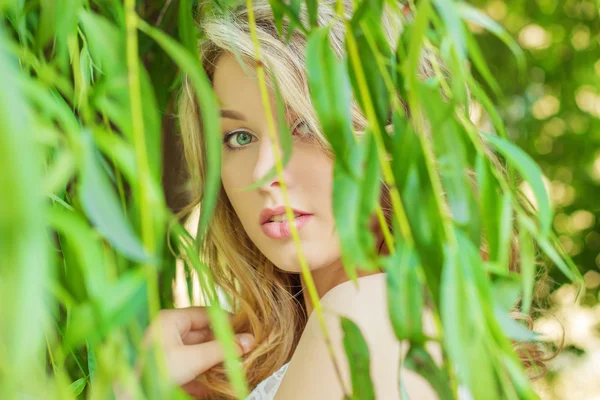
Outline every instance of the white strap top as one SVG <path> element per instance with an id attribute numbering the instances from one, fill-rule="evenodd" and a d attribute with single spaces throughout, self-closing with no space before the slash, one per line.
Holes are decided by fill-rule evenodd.
<path id="1" fill-rule="evenodd" d="M 277 391 L 281 383 L 289 365 L 289 361 L 269 377 L 258 384 L 255 388 L 245 400 L 274 400 Z"/>

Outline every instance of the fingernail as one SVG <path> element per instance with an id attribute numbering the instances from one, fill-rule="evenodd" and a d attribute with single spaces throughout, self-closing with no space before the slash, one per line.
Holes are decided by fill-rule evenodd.
<path id="1" fill-rule="evenodd" d="M 248 352 L 251 349 L 254 342 L 254 337 L 253 335 L 248 333 L 243 333 L 245 334 L 240 334 L 236 335 L 237 338 L 244 350 L 244 352 Z"/>

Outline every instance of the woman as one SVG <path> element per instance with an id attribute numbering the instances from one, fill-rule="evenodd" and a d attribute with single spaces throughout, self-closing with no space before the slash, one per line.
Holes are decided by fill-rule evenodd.
<path id="1" fill-rule="evenodd" d="M 237 191 L 264 176 L 275 165 L 267 118 L 277 119 L 274 93 L 270 92 L 271 116 L 264 109 L 256 76 L 247 10 L 242 6 L 233 11 L 234 20 L 209 16 L 198 24 L 206 37 L 200 44 L 202 60 L 220 104 L 223 141 L 221 178 L 222 186 L 216 212 L 203 245 L 202 259 L 212 269 L 217 285 L 234 297 L 235 305 L 231 320 L 235 331 L 239 334 L 240 354 L 244 354 L 244 366 L 250 385 L 255 389 L 248 399 L 340 399 L 348 389 L 350 380 L 338 315 L 348 316 L 359 326 L 369 346 L 373 382 L 377 399 L 399 399 L 398 362 L 403 350 L 396 339 L 387 315 L 385 275 L 382 271 L 360 272 L 359 289 L 355 288 L 344 271 L 332 207 L 333 161 L 329 145 L 319 130 L 319 124 L 309 96 L 305 66 L 306 38 L 297 30 L 288 44 L 279 39 L 268 0 L 253 2 L 263 64 L 276 72 L 287 108 L 287 121 L 293 135 L 293 154 L 283 173 L 304 253 L 325 311 L 327 325 L 346 388 L 340 386 L 311 303 L 302 293 L 306 282 L 301 278 L 297 252 L 284 217 L 282 183 L 277 175 L 253 191 Z M 189 393 L 200 398 L 234 398 L 225 375 L 218 343 L 212 339 L 204 308 L 196 307 L 162 312 L 155 324 L 162 327 L 163 341 L 172 378 Z M 191 176 L 197 179 L 193 188 L 200 188 L 206 166 L 201 129 L 201 114 L 187 80 L 180 101 L 180 118 L 185 157 Z M 402 370 L 403 381 L 410 397 L 420 399 L 437 398 L 426 380 L 410 371 Z M 400 15 L 387 9 L 383 14 L 382 28 L 393 47 L 402 29 Z M 319 1 L 318 25 L 325 26 L 334 16 L 335 0 Z M 330 42 L 338 55 L 345 49 L 343 24 L 337 24 L 331 29 Z M 357 104 L 352 104 L 352 115 L 355 131 L 362 131 L 367 123 Z M 371 228 L 376 238 L 376 250 L 388 254 L 374 215 Z M 201 205 L 201 193 L 197 190 L 185 214 Z M 380 199 L 389 222 L 388 196 L 385 186 Z M 426 76 L 429 68 L 425 58 L 420 73 Z M 433 334 L 430 318 L 425 317 L 426 328 Z M 233 55 L 240 51 L 242 63 Z M 439 349 L 431 348 L 433 355 L 439 355 Z M 344 1 L 348 13 L 351 2 Z"/>

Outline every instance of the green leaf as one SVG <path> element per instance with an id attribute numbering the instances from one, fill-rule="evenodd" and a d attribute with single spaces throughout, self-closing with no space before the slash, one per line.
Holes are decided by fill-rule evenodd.
<path id="1" fill-rule="evenodd" d="M 374 271 L 378 266 L 376 246 L 373 234 L 369 229 L 372 215 L 379 198 L 381 183 L 376 144 L 372 133 L 367 131 L 351 157 L 352 165 L 359 175 L 358 180 L 349 177 L 338 162 L 334 166 L 333 209 L 342 251 L 343 266 L 350 279 L 355 281 L 357 265 L 361 270 Z"/>
<path id="2" fill-rule="evenodd" d="M 78 379 L 70 384 L 70 387 L 72 391 L 73 396 L 77 397 L 78 396 L 82 393 L 85 388 L 87 383 L 88 377 L 85 377 Z"/>
<path id="3" fill-rule="evenodd" d="M 61 55 L 55 58 L 54 62 L 62 64 L 66 58 L 67 50 L 67 38 L 69 34 L 76 30 L 77 14 L 83 3 L 79 0 L 40 0 L 41 11 L 39 16 L 40 18 L 35 44 L 38 50 L 42 51 L 49 41 L 53 42 L 54 51 Z M 66 64 L 60 67 L 66 67 Z"/>
<path id="4" fill-rule="evenodd" d="M 18 82 L 26 79 L 17 59 L 8 53 L 6 43 L 10 40 L 5 32 L 5 25 L 0 22 L 0 75 L 3 80 L 0 96 L 0 275 L 0 348 L 1 357 L 0 390 L 4 398 L 22 398 L 21 382 L 40 382 L 46 378 L 44 357 L 45 353 L 44 332 L 48 328 L 49 310 L 54 307 L 55 301 L 48 296 L 47 286 L 51 276 L 54 258 L 49 251 L 46 215 L 47 210 L 42 183 L 42 162 L 44 155 L 34 140 L 34 133 L 36 114 L 20 89 Z"/>
<path id="5" fill-rule="evenodd" d="M 294 32 L 295 28 L 299 28 L 304 35 L 308 37 L 309 32 L 300 19 L 301 0 L 292 0 L 289 5 L 283 2 L 275 0 L 268 0 L 271 6 L 273 11 L 275 23 L 280 37 L 283 37 L 283 25 L 285 16 L 289 17 L 289 21 L 286 34 L 286 43 L 288 42 Z"/>
<path id="6" fill-rule="evenodd" d="M 461 17 L 488 30 L 500 39 L 513 53 L 517 60 L 519 69 L 521 76 L 525 76 L 525 56 L 521 48 L 505 29 L 492 19 L 479 10 L 475 8 L 466 2 L 456 2 L 456 7 Z"/>
<path id="7" fill-rule="evenodd" d="M 437 165 L 451 210 L 453 219 L 456 224 L 467 229 L 476 227 L 474 237 L 478 237 L 480 233 L 478 220 L 473 213 L 477 208 L 466 173 L 469 167 L 467 153 L 470 149 L 465 142 L 466 133 L 461 131 L 461 126 L 453 119 L 453 106 L 442 101 L 437 85 L 431 88 L 425 85 L 419 85 L 421 98 L 429 100 L 423 103 L 433 132 L 432 136 L 437 159 Z"/>
<path id="8" fill-rule="evenodd" d="M 306 0 L 306 4 L 308 11 L 309 18 L 309 22 L 311 27 L 317 27 L 318 9 L 319 5 L 317 0 Z"/>
<path id="9" fill-rule="evenodd" d="M 419 261 L 415 250 L 398 241 L 395 254 L 383 259 L 384 267 L 387 274 L 386 283 L 389 315 L 392 326 L 399 341 L 407 339 L 416 344 L 424 343 L 426 338 L 423 332 L 422 319 L 424 308 L 424 298 L 423 285 L 419 276 Z"/>
<path id="10" fill-rule="evenodd" d="M 485 110 L 488 114 L 495 129 L 497 134 L 501 137 L 506 139 L 507 135 L 505 126 L 497 110 L 489 97 L 473 77 L 473 76 L 469 74 L 466 79 L 469 88 L 475 99 L 479 101 Z"/>
<path id="11" fill-rule="evenodd" d="M 156 41 L 187 75 L 193 86 L 199 106 L 202 111 L 203 135 L 205 143 L 205 151 L 207 164 L 205 168 L 206 172 L 203 191 L 202 208 L 198 224 L 197 237 L 198 242 L 203 236 L 214 213 L 221 183 L 221 156 L 222 148 L 219 109 L 217 101 L 207 76 L 196 54 L 192 55 L 166 34 L 152 27 L 142 20 L 138 20 L 139 29 Z"/>
<path id="12" fill-rule="evenodd" d="M 73 155 L 70 149 L 61 149 L 55 156 L 52 164 L 48 169 L 44 181 L 44 192 L 48 194 L 58 192 L 62 193 L 65 189 L 69 181 L 75 173 L 76 167 L 75 157 Z"/>
<path id="13" fill-rule="evenodd" d="M 519 230 L 520 260 L 520 268 L 522 279 L 523 291 L 522 312 L 527 315 L 529 314 L 532 301 L 535 282 L 536 271 L 534 247 L 532 238 L 525 227 L 521 226 Z"/>
<path id="14" fill-rule="evenodd" d="M 436 203 L 431 181 L 425 163 L 425 156 L 418 136 L 400 114 L 393 113 L 393 146 L 390 153 L 394 155 L 392 159 L 392 170 L 409 222 L 415 243 L 415 247 L 426 277 L 426 282 L 435 304 L 439 304 L 439 292 L 441 273 L 444 257 L 442 245 L 444 238 L 443 225 L 439 222 L 443 220 Z M 395 224 L 393 230 L 395 244 L 405 240 L 400 234 L 400 229 Z"/>
<path id="15" fill-rule="evenodd" d="M 140 92 L 142 104 L 142 108 L 144 132 L 144 138 L 150 174 L 154 181 L 160 182 L 162 175 L 162 129 L 159 110 L 150 78 L 144 67 L 141 64 L 139 70 L 140 88 Z"/>
<path id="16" fill-rule="evenodd" d="M 553 218 L 550 200 L 542 179 L 543 174 L 540 168 L 522 149 L 506 140 L 496 136 L 488 134 L 483 134 L 484 139 L 503 155 L 516 169 L 530 185 L 537 201 L 538 215 L 541 228 L 541 234 L 546 237 L 549 233 L 551 228 Z"/>
<path id="17" fill-rule="evenodd" d="M 336 163 L 339 162 L 349 175 L 353 175 L 347 159 L 354 146 L 354 136 L 351 123 L 351 100 L 352 92 L 345 67 L 345 63 L 338 61 L 329 44 L 329 28 L 314 29 L 308 39 L 306 54 L 306 58 L 308 81 L 312 100 L 325 136 L 335 151 L 336 157 Z"/>
<path id="18" fill-rule="evenodd" d="M 495 311 L 495 315 L 498 323 L 502 328 L 507 337 L 513 340 L 523 342 L 532 342 L 539 339 L 540 335 L 532 331 L 514 319 L 506 312 L 497 308 L 493 311 Z"/>
<path id="19" fill-rule="evenodd" d="M 126 64 L 123 62 L 115 62 L 115 60 L 125 60 L 125 45 L 124 36 L 117 27 L 101 15 L 82 9 L 78 14 L 80 24 L 85 35 L 94 64 L 106 77 L 115 78 L 126 75 Z"/>
<path id="20" fill-rule="evenodd" d="M 349 76 L 355 98 L 364 114 L 368 116 L 368 106 L 370 102 L 374 109 L 377 121 L 369 121 L 373 128 L 376 122 L 381 128 L 387 125 L 390 113 L 390 94 L 385 83 L 377 58 L 382 57 L 385 62 L 386 75 L 391 76 L 392 72 L 389 66 L 394 56 L 391 50 L 389 41 L 386 36 L 381 23 L 382 4 L 378 1 L 371 1 L 369 9 L 362 20 L 356 26 L 350 25 L 351 30 L 348 34 L 353 36 L 358 54 L 359 72 L 351 57 L 347 59 Z M 364 74 L 368 95 L 361 90 L 360 78 L 359 73 Z M 350 55 L 350 41 L 347 37 L 346 44 L 346 51 Z"/>
<path id="21" fill-rule="evenodd" d="M 92 297 L 101 297 L 107 283 L 107 279 L 105 274 L 103 250 L 100 242 L 94 232 L 89 227 L 86 220 L 76 213 L 65 210 L 61 207 L 52 207 L 49 211 L 48 219 L 51 227 L 58 233 L 62 235 L 61 242 L 65 258 L 69 267 L 66 270 L 67 276 L 80 276 L 83 278 L 84 288 L 75 288 L 82 289 Z M 74 269 L 80 269 L 80 274 L 75 273 Z M 80 301 L 84 299 L 79 296 Z"/>
<path id="22" fill-rule="evenodd" d="M 580 287 L 584 287 L 583 279 L 579 270 L 575 265 L 568 265 L 557 250 L 558 242 L 555 240 L 551 242 L 549 238 L 544 235 L 542 235 L 539 229 L 531 219 L 523 215 L 518 216 L 520 226 L 526 229 L 535 240 L 542 251 L 559 269 L 569 280 L 580 282 Z"/>
<path id="23" fill-rule="evenodd" d="M 95 346 L 86 341 L 86 346 L 88 363 L 87 363 L 89 375 L 90 382 L 94 382 L 95 380 L 97 368 L 97 361 L 95 351 Z"/>
<path id="24" fill-rule="evenodd" d="M 511 252 L 511 238 L 513 231 L 513 211 L 512 198 L 510 193 L 500 193 L 500 189 L 496 180 L 491 171 L 491 167 L 489 162 L 486 157 L 480 154 L 477 159 L 476 166 L 477 180 L 479 193 L 480 215 L 487 241 L 488 261 L 495 264 L 500 268 L 509 271 L 509 260 Z"/>
<path id="25" fill-rule="evenodd" d="M 449 379 L 446 373 L 441 369 L 437 365 L 423 346 L 419 344 L 412 344 L 408 353 L 407 353 L 404 365 L 407 369 L 411 370 L 427 379 L 438 395 L 440 400 L 451 400 L 455 397 L 452 396 L 452 390 L 449 384 Z"/>
<path id="26" fill-rule="evenodd" d="M 430 0 L 422 0 L 419 4 L 415 22 L 411 24 L 406 36 L 409 40 L 408 44 L 409 48 L 405 63 L 406 72 L 402 76 L 407 79 L 408 86 L 412 88 L 416 90 L 416 87 L 413 88 L 418 83 L 419 69 L 423 44 L 426 33 L 426 31 L 433 13 Z M 402 59 L 400 52 L 402 50 L 402 46 L 398 45 L 398 58 Z"/>
<path id="27" fill-rule="evenodd" d="M 466 385 L 474 398 L 502 399 L 502 388 L 496 384 L 495 376 L 498 363 L 493 357 L 481 357 L 481 354 L 490 354 L 490 349 L 496 349 L 498 345 L 494 342 L 488 323 L 496 321 L 490 306 L 491 296 L 488 285 L 477 250 L 463 233 L 456 228 L 457 248 L 446 247 L 446 260 L 443 273 L 441 304 L 441 314 L 444 331 L 444 346 L 456 372 L 459 382 Z"/>
<path id="28" fill-rule="evenodd" d="M 97 159 L 97 153 L 92 141 L 92 137 L 90 131 L 84 131 L 82 137 L 83 157 L 79 193 L 83 207 L 87 215 L 99 231 L 119 252 L 133 260 L 144 262 L 151 262 L 151 256 L 147 253 L 127 219 L 123 211 L 116 195 Z"/>
<path id="29" fill-rule="evenodd" d="M 64 132 L 71 137 L 77 135 L 79 131 L 79 124 L 71 109 L 64 99 L 53 91 L 43 87 L 42 83 L 29 79 L 23 79 L 20 77 L 16 79 L 19 88 L 31 103 L 36 105 L 41 109 L 45 111 L 46 118 L 50 120 L 56 120 L 60 125 Z"/>
<path id="30" fill-rule="evenodd" d="M 445 25 L 449 40 L 451 40 L 452 47 L 456 50 L 456 54 L 461 62 L 466 58 L 466 40 L 465 38 L 466 34 L 464 25 L 459 16 L 459 12 L 457 4 L 454 0 L 434 0 L 435 6 Z"/>
<path id="31" fill-rule="evenodd" d="M 371 218 L 380 199 L 381 187 L 382 179 L 380 169 L 379 156 L 374 135 L 369 129 L 360 137 L 362 150 L 365 152 L 364 159 L 364 171 L 362 174 L 362 182 L 360 192 L 361 195 L 357 215 L 357 229 L 360 243 L 371 262 L 360 267 L 367 269 L 376 267 L 376 261 L 375 242 L 373 234 L 369 229 Z"/>
<path id="32" fill-rule="evenodd" d="M 184 47 L 192 54 L 196 54 L 198 50 L 196 32 L 194 21 L 192 14 L 193 9 L 191 0 L 179 0 L 178 25 L 178 30 L 179 36 Z"/>
<path id="33" fill-rule="evenodd" d="M 492 296 L 497 308 L 504 312 L 510 312 L 514 309 L 521 294 L 520 280 L 517 275 L 510 278 L 499 278 L 494 281 L 492 287 Z"/>
<path id="34" fill-rule="evenodd" d="M 350 368 L 352 387 L 352 400 L 364 400 L 375 399 L 375 393 L 371 378 L 369 349 L 367 343 L 358 326 L 351 320 L 343 316 L 340 317 L 341 327 L 344 333 L 343 342 L 348 361 Z"/>
<path id="35" fill-rule="evenodd" d="M 113 284 L 105 286 L 102 294 L 94 297 L 87 301 L 74 306 L 70 323 L 64 335 L 64 347 L 69 351 L 85 342 L 92 345 L 96 344 L 116 329 L 130 321 L 141 311 L 147 307 L 147 287 L 144 270 L 138 269 L 122 275 L 119 280 Z"/>
<path id="36" fill-rule="evenodd" d="M 489 86 L 496 95 L 497 96 L 501 96 L 501 89 L 496 79 L 493 74 L 490 70 L 486 61 L 485 60 L 480 48 L 475 39 L 472 35 L 467 35 L 467 41 L 468 51 L 471 59 L 474 65 Z"/>
<path id="37" fill-rule="evenodd" d="M 357 181 L 348 176 L 338 162 L 334 163 L 333 194 L 333 210 L 342 251 L 341 255 L 345 271 L 349 274 L 349 278 L 354 281 L 357 276 L 355 271 L 357 265 L 368 263 L 368 258 L 364 253 L 358 237 L 359 223 L 358 225 L 359 216 L 357 208 L 360 201 L 361 192 L 360 191 L 361 181 Z M 356 165 L 360 164 L 363 156 L 357 147 L 350 158 L 352 163 Z"/>

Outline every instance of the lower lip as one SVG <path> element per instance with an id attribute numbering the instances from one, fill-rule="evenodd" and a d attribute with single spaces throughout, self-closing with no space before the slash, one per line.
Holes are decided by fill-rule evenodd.
<path id="1" fill-rule="evenodd" d="M 275 239 L 279 239 L 284 238 L 291 237 L 291 230 L 288 222 L 289 221 L 285 220 L 280 222 L 269 222 L 265 223 L 261 226 L 264 233 L 269 237 Z M 298 231 L 309 221 L 312 216 L 311 214 L 306 214 L 295 218 L 293 222 L 296 227 Z"/>

